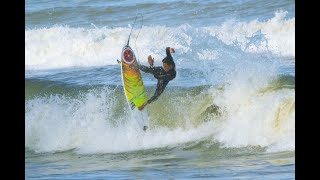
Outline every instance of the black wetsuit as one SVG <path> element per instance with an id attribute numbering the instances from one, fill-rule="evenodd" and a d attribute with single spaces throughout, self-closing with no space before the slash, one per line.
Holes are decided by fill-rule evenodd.
<path id="1" fill-rule="evenodd" d="M 153 74 L 154 76 L 158 81 L 156 90 L 154 94 L 147 102 L 149 104 L 157 99 L 162 93 L 169 82 L 171 80 L 175 78 L 176 76 L 175 65 L 173 61 L 173 59 L 170 53 L 170 47 L 167 47 L 166 50 L 167 57 L 164 58 L 169 58 L 173 63 L 173 67 L 170 71 L 166 72 L 163 68 L 164 67 L 155 67 L 152 65 L 149 67 L 143 65 L 139 65 L 139 69 L 143 71 L 144 72 Z"/>

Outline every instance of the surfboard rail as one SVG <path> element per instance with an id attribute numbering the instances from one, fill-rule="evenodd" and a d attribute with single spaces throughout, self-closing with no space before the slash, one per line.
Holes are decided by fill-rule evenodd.
<path id="1" fill-rule="evenodd" d="M 137 64 L 136 56 L 135 56 L 134 52 L 129 45 L 127 45 L 123 47 L 121 55 L 121 69 L 123 86 L 127 100 L 128 103 L 131 109 L 134 109 L 135 107 L 139 108 L 141 106 L 145 103 L 146 103 L 147 98 L 146 97 L 145 89 L 140 71 L 139 69 L 130 67 L 131 64 Z"/>

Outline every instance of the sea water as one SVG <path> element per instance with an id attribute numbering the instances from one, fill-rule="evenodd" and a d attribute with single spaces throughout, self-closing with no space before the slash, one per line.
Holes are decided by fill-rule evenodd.
<path id="1" fill-rule="evenodd" d="M 250 1 L 246 0 L 227 1 L 223 0 L 202 1 L 156 0 L 123 1 L 111 0 L 106 1 L 90 0 L 48 1 L 28 0 L 25 8 L 25 179 L 185 179 L 189 178 L 234 179 L 294 179 L 295 175 L 295 2 L 291 0 Z M 122 48 L 126 43 L 132 27 L 133 27 L 130 43 L 140 63 L 146 66 L 148 54 L 155 58 L 155 66 L 161 66 L 166 47 L 174 47 L 176 52 L 172 55 L 176 64 L 177 77 L 169 83 L 160 98 L 148 106 L 148 114 L 150 121 L 150 128 L 145 132 L 136 129 L 125 98 L 120 74 L 121 70 L 116 60 L 120 58 Z M 152 96 L 155 90 L 157 81 L 151 74 L 142 73 L 148 99 Z"/>

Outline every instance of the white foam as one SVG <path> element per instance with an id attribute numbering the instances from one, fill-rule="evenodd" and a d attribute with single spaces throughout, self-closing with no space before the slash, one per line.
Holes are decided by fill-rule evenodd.
<path id="1" fill-rule="evenodd" d="M 188 61 L 195 63 L 198 59 L 203 60 L 209 60 L 216 59 L 225 55 L 215 50 L 210 42 L 215 41 L 214 36 L 228 45 L 238 43 L 242 50 L 248 52 L 264 52 L 268 50 L 275 54 L 283 56 L 295 56 L 295 18 L 285 19 L 287 12 L 278 11 L 273 18 L 266 21 L 260 21 L 256 20 L 248 22 L 239 22 L 235 20 L 230 20 L 218 26 L 204 27 L 195 27 L 185 24 L 176 27 L 156 26 L 143 26 L 136 41 L 139 30 L 133 31 L 131 38 L 131 45 L 140 60 L 145 64 L 148 54 L 154 56 L 156 65 L 161 64 L 161 60 L 165 57 L 165 48 L 169 46 L 176 48 L 176 54 L 173 55 L 177 63 Z M 57 68 L 82 67 L 112 65 L 116 64 L 116 59 L 120 58 L 121 49 L 126 43 L 131 27 L 113 28 L 106 27 L 90 29 L 80 28 L 72 28 L 65 26 L 53 26 L 55 27 L 36 29 L 29 29 L 25 31 L 25 66 L 26 70 L 52 69 Z"/>
<path id="2" fill-rule="evenodd" d="M 61 151 L 76 148 L 83 140 L 87 136 L 88 132 L 99 130 L 105 126 L 105 118 L 111 118 L 112 114 L 111 108 L 112 108 L 115 102 L 113 98 L 109 96 L 111 90 L 105 89 L 106 90 L 98 93 L 93 91 L 85 95 L 82 100 L 69 98 L 62 96 L 55 95 L 53 96 L 35 98 L 26 102 L 25 139 L 26 146 L 40 152 Z"/>
<path id="3" fill-rule="evenodd" d="M 63 151 L 74 149 L 79 153 L 114 153 L 156 148 L 161 148 L 170 146 L 174 147 L 184 143 L 198 141 L 212 137 L 212 142 L 219 142 L 225 147 L 239 147 L 256 146 L 267 147 L 267 152 L 291 151 L 295 149 L 295 121 L 294 99 L 295 95 L 294 90 L 286 89 L 262 93 L 259 90 L 263 83 L 259 85 L 254 80 L 244 85 L 244 78 L 237 78 L 238 83 L 232 83 L 226 86 L 224 92 L 216 89 L 210 89 L 214 98 L 214 103 L 221 107 L 224 113 L 219 121 L 215 115 L 211 121 L 202 123 L 196 127 L 190 124 L 189 126 L 183 127 L 168 128 L 151 124 L 151 128 L 146 132 L 142 132 L 138 127 L 135 120 L 130 117 L 127 112 L 127 107 L 123 109 L 124 113 L 116 114 L 119 107 L 112 90 L 106 88 L 98 91 L 93 91 L 83 94 L 81 98 L 69 98 L 57 95 L 51 96 L 34 98 L 26 102 L 25 146 L 37 152 L 50 152 Z M 184 117 L 184 121 L 189 122 L 188 117 Z"/>
<path id="4" fill-rule="evenodd" d="M 131 117 L 126 113 L 116 119 L 112 119 L 117 105 L 111 90 L 105 89 L 101 91 L 93 91 L 84 95 L 79 99 L 74 99 L 56 95 L 57 96 L 41 97 L 35 98 L 26 102 L 26 115 L 25 138 L 26 147 L 39 152 L 49 152 L 64 151 L 72 149 L 76 149 L 78 153 L 112 153 L 171 146 L 175 146 L 179 144 L 198 140 L 212 134 L 210 126 L 204 124 L 197 128 L 185 129 L 180 128 L 172 129 L 161 127 L 148 129 L 147 132 L 143 132 Z"/>
<path id="5" fill-rule="evenodd" d="M 153 129 L 150 129 L 146 132 L 139 131 L 130 124 L 127 124 L 121 127 L 110 129 L 106 129 L 102 132 L 94 132 L 90 135 L 94 140 L 90 138 L 86 139 L 79 147 L 78 153 L 103 153 L 110 152 L 114 153 L 156 148 L 160 148 L 174 146 L 185 143 L 200 140 L 206 137 L 212 133 L 210 127 L 203 125 L 197 128 L 191 129 L 184 129 L 180 128 L 172 129 L 161 127 Z"/>
<path id="6" fill-rule="evenodd" d="M 218 94 L 212 92 L 213 98 L 213 102 L 223 109 L 223 120 L 216 124 L 218 127 L 216 133 L 215 131 L 214 139 L 222 143 L 226 147 L 239 147 L 256 146 L 267 147 L 269 152 L 279 151 L 294 150 L 295 134 L 295 90 L 293 89 L 272 90 L 264 91 L 272 77 L 272 71 L 264 66 L 259 67 L 255 67 L 254 72 L 249 69 L 253 70 L 252 66 L 244 64 L 244 66 L 237 69 L 228 76 L 228 80 L 224 87 L 224 91 Z"/>
<path id="7" fill-rule="evenodd" d="M 248 22 L 239 22 L 233 19 L 225 22 L 221 26 L 217 26 L 207 27 L 206 30 L 213 36 L 217 37 L 221 40 L 227 44 L 236 44 L 240 45 L 242 50 L 249 52 L 264 52 L 269 51 L 277 55 L 284 56 L 295 56 L 295 18 L 293 18 L 286 20 L 287 11 L 281 11 L 276 11 L 274 17 L 266 21 L 261 21 L 255 20 Z"/>
<path id="8" fill-rule="evenodd" d="M 40 29 L 26 30 L 25 49 L 25 66 L 27 70 L 47 69 L 77 67 L 85 67 L 111 65 L 118 63 L 115 60 L 120 59 L 121 49 L 126 43 L 130 29 L 131 28 L 117 28 L 109 29 L 105 27 L 100 29 L 92 29 L 61 27 L 53 27 L 51 28 L 44 28 Z M 185 41 L 177 42 L 173 36 L 184 36 L 188 39 L 187 35 L 183 35 L 182 30 L 177 30 L 176 35 L 171 34 L 176 31 L 168 27 L 158 27 L 144 27 L 140 32 L 138 40 L 135 39 L 139 31 L 134 31 L 131 37 L 131 47 L 135 50 L 138 58 L 144 61 L 146 60 L 148 55 L 152 54 L 155 59 L 162 59 L 165 55 L 165 47 L 172 46 L 179 49 L 181 53 L 188 48 L 182 45 Z"/>

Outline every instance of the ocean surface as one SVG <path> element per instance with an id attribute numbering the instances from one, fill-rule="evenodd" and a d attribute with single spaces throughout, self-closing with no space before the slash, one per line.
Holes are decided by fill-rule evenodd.
<path id="1" fill-rule="evenodd" d="M 26 0 L 25 7 L 25 179 L 195 179 L 295 179 L 295 1 L 291 0 L 233 0 L 190 1 L 170 0 L 141 0 L 137 1 L 121 0 L 61 0 L 57 1 L 41 0 Z M 155 60 L 155 66 L 162 66 L 161 60 L 165 57 L 165 48 L 169 46 L 175 48 L 173 56 L 176 64 L 177 76 L 169 84 L 158 100 L 146 107 L 151 126 L 145 133 L 135 126 L 136 119 L 132 118 L 124 94 L 121 77 L 121 69 L 115 60 L 120 59 L 121 49 L 125 45 L 132 27 L 133 27 L 130 43 L 141 64 L 147 65 L 147 55 L 152 55 Z M 152 96 L 155 90 L 157 81 L 151 74 L 142 73 L 148 99 Z"/>

